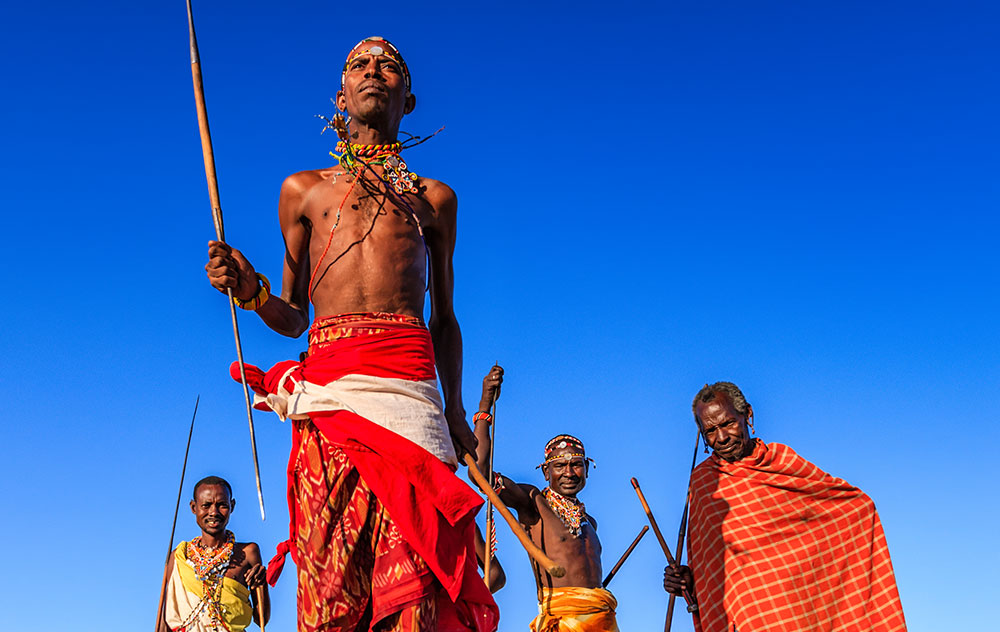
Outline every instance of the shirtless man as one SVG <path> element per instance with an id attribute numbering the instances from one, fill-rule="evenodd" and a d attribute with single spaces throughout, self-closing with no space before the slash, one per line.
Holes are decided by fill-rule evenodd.
<path id="1" fill-rule="evenodd" d="M 309 302 L 316 316 L 309 330 L 309 353 L 286 382 L 288 363 L 276 367 L 269 404 L 281 416 L 296 420 L 292 453 L 297 465 L 290 469 L 291 548 L 299 565 L 298 617 L 299 630 L 352 630 L 368 624 L 386 629 L 442 629 L 456 618 L 466 627 L 491 627 L 498 615 L 490 594 L 458 594 L 467 560 L 475 573 L 474 515 L 482 500 L 452 474 L 464 452 L 475 453 L 475 438 L 467 423 L 461 393 L 462 337 L 453 308 L 453 254 L 456 238 L 457 198 L 444 183 L 415 175 L 401 158 L 397 139 L 401 118 L 416 107 L 409 71 L 398 50 L 383 38 L 369 38 L 356 45 L 347 56 L 336 101 L 348 119 L 335 119 L 341 157 L 337 167 L 299 172 L 287 178 L 281 188 L 278 213 L 285 246 L 281 295 L 271 296 L 267 282 L 240 251 L 218 241 L 209 242 L 208 278 L 220 292 L 230 287 L 239 307 L 254 310 L 271 329 L 290 337 L 300 336 L 309 326 Z M 423 324 L 424 295 L 430 289 L 430 319 Z M 437 533 L 419 527 L 429 519 L 444 525 Z M 405 484 L 414 488 L 411 495 L 392 493 Z M 345 534 L 334 531 L 344 524 L 358 527 Z M 252 385 L 259 394 L 267 390 L 259 380 Z M 444 541 L 461 541 L 457 546 L 439 546 Z M 326 528 L 328 538 L 314 537 Z M 440 600 L 442 586 L 450 599 Z M 438 373 L 443 397 L 436 390 Z M 433 489 L 443 493 L 420 497 Z M 328 586 L 344 587 L 332 594 Z"/>
<path id="2" fill-rule="evenodd" d="M 596 532 L 597 523 L 577 497 L 586 484 L 591 460 L 586 456 L 582 442 L 573 436 L 562 434 L 545 444 L 545 461 L 539 466 L 548 485 L 543 491 L 531 484 L 517 483 L 497 473 L 499 496 L 509 507 L 517 512 L 519 520 L 534 543 L 552 559 L 566 569 L 565 576 L 558 578 L 548 575 L 533 561 L 532 565 L 538 591 L 539 615 L 531 624 L 532 632 L 618 632 L 615 614 L 617 602 L 611 593 L 602 587 L 601 545 Z M 491 404 L 499 395 L 504 373 L 502 367 L 494 366 L 484 379 L 479 411 L 474 417 L 479 449 L 477 464 L 487 477 L 490 444 Z"/>
<path id="3" fill-rule="evenodd" d="M 462 337 L 453 307 L 453 253 L 456 241 L 457 196 L 445 183 L 421 176 L 416 182 L 417 192 L 399 194 L 385 182 L 386 168 L 376 157 L 360 168 L 360 177 L 343 166 L 293 173 L 282 184 L 278 206 L 279 220 L 285 244 L 281 295 L 268 293 L 255 312 L 273 330 L 288 337 L 298 337 L 309 327 L 308 306 L 311 300 L 317 322 L 331 316 L 352 313 L 391 313 L 423 319 L 425 290 L 429 287 L 431 310 L 428 324 L 445 404 L 445 416 L 457 449 L 474 452 L 476 441 L 466 421 L 461 391 L 462 363 Z M 401 119 L 415 108 L 416 98 L 410 91 L 410 74 L 393 46 L 380 38 L 368 38 L 351 50 L 336 101 L 339 109 L 350 114 L 349 142 L 354 145 L 389 145 L 396 143 Z M 240 251 L 215 240 L 209 242 L 207 273 L 212 286 L 223 292 L 232 287 L 234 296 L 247 307 L 264 289 L 253 266 Z"/>
<path id="4" fill-rule="evenodd" d="M 250 625 L 251 619 L 260 626 L 256 588 L 262 588 L 265 625 L 270 615 L 270 602 L 258 544 L 251 542 L 235 542 L 234 534 L 226 529 L 235 505 L 230 484 L 220 477 L 209 476 L 195 484 L 190 508 L 201 531 L 200 536 L 188 542 L 181 542 L 167 561 L 165 572 L 169 577 L 163 610 L 156 631 L 182 630 L 195 632 L 225 629 L 240 632 Z"/>

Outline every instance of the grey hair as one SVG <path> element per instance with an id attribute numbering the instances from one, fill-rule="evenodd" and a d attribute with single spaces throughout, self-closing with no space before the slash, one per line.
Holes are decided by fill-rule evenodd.
<path id="1" fill-rule="evenodd" d="M 725 395 L 736 411 L 748 419 L 751 415 L 751 407 L 740 389 L 735 384 L 730 382 L 721 381 L 710 385 L 706 384 L 697 394 L 694 399 L 692 405 L 692 411 L 695 417 L 695 421 L 700 425 L 700 421 L 697 416 L 697 407 L 699 403 L 707 403 L 712 401 L 720 394 Z"/>

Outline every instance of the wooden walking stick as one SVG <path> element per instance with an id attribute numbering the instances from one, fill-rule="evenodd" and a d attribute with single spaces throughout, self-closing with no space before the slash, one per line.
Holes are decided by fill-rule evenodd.
<path id="1" fill-rule="evenodd" d="M 223 221 L 215 165 L 213 148 L 210 134 L 199 55 L 195 32 L 191 0 L 187 0 L 187 6 L 192 74 L 198 121 L 205 169 L 215 230 L 218 242 L 225 242 Z M 258 498 L 262 520 L 266 519 L 260 477 L 251 401 L 247 380 L 240 336 L 238 328 L 235 303 L 232 288 L 227 289 L 241 382 L 244 393 Z"/>
<path id="2" fill-rule="evenodd" d="M 602 587 L 606 588 L 637 545 L 647 532 L 649 528 L 645 524 L 637 536 L 602 582 Z"/>
<path id="3" fill-rule="evenodd" d="M 687 490 L 685 503 L 679 528 L 676 549 L 679 561 L 683 556 L 683 550 L 686 531 L 690 500 L 690 476 Z M 698 450 L 701 440 L 701 432 L 697 429 L 696 436 L 696 440 L 692 459 L 691 470 L 692 474 L 697 462 Z M 672 622 L 673 613 L 676 597 L 673 593 L 669 595 L 668 604 L 666 617 L 668 622 Z M 669 632 L 669 625 L 665 628 Z"/>
<path id="4" fill-rule="evenodd" d="M 565 569 L 550 558 L 532 542 L 511 512 L 500 499 L 490 484 L 479 471 L 474 457 L 467 452 L 464 456 L 464 462 L 468 466 L 470 476 L 487 497 L 490 503 L 496 507 L 529 555 L 533 559 L 550 575 L 557 577 L 564 577 Z"/>
<path id="5" fill-rule="evenodd" d="M 182 494 L 188 458 L 194 423 L 200 400 L 200 395 L 198 395 L 196 401 L 189 430 L 189 434 L 186 447 L 175 510 L 165 564 L 164 573 L 160 591 L 159 604 L 157 610 L 157 621 L 153 631 L 159 629 L 159 624 L 163 616 L 163 612 L 165 603 L 165 595 L 167 584 L 169 578 L 166 572 L 166 565 L 173 551 L 173 544 L 177 519 L 179 510 L 179 506 Z"/>
<path id="6" fill-rule="evenodd" d="M 631 482 L 637 494 L 653 530 L 660 544 L 668 563 L 673 570 L 678 571 L 679 567 L 668 546 L 658 526 L 638 483 L 637 479 L 633 477 Z M 688 589 L 683 589 L 683 595 L 688 604 L 687 610 L 692 613 L 697 611 L 698 607 L 696 602 Z M 669 630 L 671 621 L 667 620 L 664 630 Z"/>
<path id="7" fill-rule="evenodd" d="M 493 555 L 492 547 L 495 525 L 493 511 L 493 504 L 489 503 L 487 507 L 486 520 L 486 547 L 484 562 L 484 580 L 488 588 L 490 584 L 490 577 L 491 563 Z M 494 478 L 493 461 L 493 442 L 495 435 L 495 415 L 490 429 L 491 437 L 491 442 L 488 463 L 489 461 L 489 481 L 491 485 Z M 496 407 L 496 403 L 495 398 L 491 407 L 494 414 Z"/>
<path id="8" fill-rule="evenodd" d="M 255 589 L 259 622 L 261 632 L 265 632 L 265 614 L 263 600 L 263 586 L 257 586 Z"/>
<path id="9" fill-rule="evenodd" d="M 493 556 L 492 551 L 492 544 L 494 536 L 495 525 L 494 520 L 494 507 L 492 503 L 487 505 L 486 519 L 486 553 L 484 563 L 484 580 L 488 589 L 490 585 L 490 579 L 491 561 Z M 488 459 L 489 476 L 488 480 L 492 486 L 495 477 L 494 470 L 494 454 L 496 419 L 496 401 L 499 394 L 494 394 L 491 405 L 491 410 L 490 414 L 492 418 L 490 429 L 490 447 Z M 499 365 L 495 363 L 495 367 Z"/>

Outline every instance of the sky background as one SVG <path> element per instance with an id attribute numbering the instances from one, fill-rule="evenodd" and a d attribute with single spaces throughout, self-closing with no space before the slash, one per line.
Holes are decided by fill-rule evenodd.
<path id="1" fill-rule="evenodd" d="M 289 173 L 329 165 L 333 139 L 314 115 L 330 115 L 344 57 L 358 39 L 378 33 L 396 42 L 408 62 L 419 104 L 401 127 L 417 136 L 447 129 L 406 156 L 411 169 L 451 184 L 460 199 L 455 300 L 465 342 L 465 402 L 471 418 L 486 370 L 497 360 L 507 369 L 498 409 L 497 468 L 518 481 L 537 482 L 543 442 L 561 431 L 581 436 L 598 465 L 581 497 L 598 520 L 608 570 L 645 522 L 628 477 L 637 476 L 671 543 L 680 517 L 695 433 L 689 401 L 705 382 L 734 380 L 754 406 L 758 437 L 791 445 L 803 456 L 870 493 L 880 510 L 911 631 L 991 629 L 996 577 L 997 469 L 1000 446 L 997 251 L 1000 153 L 999 8 L 992 2 L 897 2 L 433 3 L 344 4 L 290 1 L 196 3 L 195 10 L 228 239 L 271 279 L 280 278 L 282 244 L 275 211 L 280 183 Z M 241 540 L 259 541 L 266 557 L 287 534 L 284 473 L 291 431 L 272 414 L 254 414 L 268 520 L 258 518 L 242 394 L 226 370 L 235 355 L 227 305 L 205 278 L 206 243 L 213 235 L 191 88 L 185 11 L 182 2 L 58 2 L 6 4 L 0 20 L 0 57 L 3 63 L 0 281 L 6 290 L 0 318 L 0 398 L 8 404 L 0 428 L 0 541 L 5 542 L 0 629 L 33 632 L 62 627 L 130 631 L 152 626 L 191 410 L 200 395 L 184 498 L 197 478 L 218 473 L 234 483 L 238 505 L 230 526 Z M 663 622 L 662 555 L 649 534 L 613 582 L 622 631 L 657 630 Z M 526 555 L 503 527 L 499 555 L 510 579 L 498 596 L 503 631 L 524 630 L 537 609 Z M 263 367 L 298 354 L 307 343 L 273 334 L 253 314 L 240 314 L 246 360 Z M 272 632 L 294 630 L 295 580 L 290 568 L 273 592 Z M 178 539 L 197 535 L 191 514 L 181 508 Z M 681 608 L 674 630 L 692 629 Z"/>

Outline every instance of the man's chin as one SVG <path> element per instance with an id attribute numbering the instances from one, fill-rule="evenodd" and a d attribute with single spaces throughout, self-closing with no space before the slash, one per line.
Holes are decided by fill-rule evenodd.
<path id="1" fill-rule="evenodd" d="M 731 450 L 725 451 L 716 451 L 715 454 L 720 458 L 730 463 L 735 462 L 744 457 L 746 451 L 744 447 L 735 447 Z"/>

